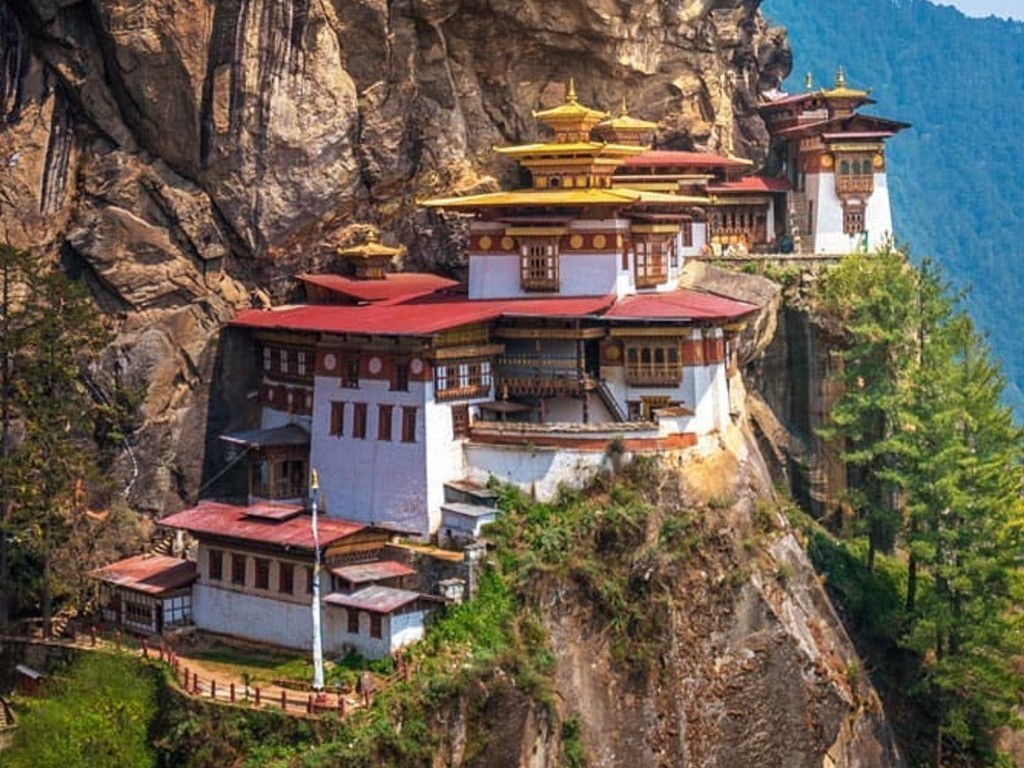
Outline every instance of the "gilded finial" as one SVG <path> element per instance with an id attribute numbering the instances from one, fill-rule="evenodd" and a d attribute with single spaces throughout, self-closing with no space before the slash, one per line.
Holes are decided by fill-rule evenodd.
<path id="1" fill-rule="evenodd" d="M 809 91 L 813 89 L 813 72 L 807 72 L 805 76 L 805 89 Z"/>
<path id="2" fill-rule="evenodd" d="M 567 103 L 576 103 L 577 99 L 574 82 L 574 78 L 570 77 L 566 99 Z"/>
<path id="3" fill-rule="evenodd" d="M 836 89 L 841 89 L 846 87 L 846 81 L 844 69 L 841 65 L 837 70 L 836 81 Z"/>
<path id="4" fill-rule="evenodd" d="M 620 109 L 620 115 L 624 117 L 628 115 L 628 111 L 627 104 L 625 96 L 623 96 Z"/>

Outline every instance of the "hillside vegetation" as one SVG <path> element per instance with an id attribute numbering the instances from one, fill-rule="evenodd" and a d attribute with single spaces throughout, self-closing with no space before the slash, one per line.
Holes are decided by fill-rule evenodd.
<path id="1" fill-rule="evenodd" d="M 765 0 L 761 9 L 771 22 L 787 27 L 794 54 L 793 73 L 785 85 L 792 93 L 803 89 L 805 73 L 813 72 L 815 86 L 831 86 L 838 66 L 843 66 L 853 87 L 871 88 L 879 104 L 872 109 L 878 114 L 913 123 L 914 128 L 889 143 L 889 175 L 897 237 L 913 242 L 919 254 L 933 255 L 959 287 L 973 286 L 967 305 L 978 326 L 990 336 L 994 352 L 1001 359 L 1009 381 L 1007 396 L 1020 415 L 1024 406 L 1024 339 L 1011 319 L 1022 310 L 1024 207 L 1016 180 L 1024 171 L 1024 154 L 1019 150 L 1024 133 L 1018 116 L 1024 113 L 1024 24 L 994 19 L 969 19 L 953 8 L 935 6 L 923 0 L 817 0 L 814 4 L 797 0 Z"/>

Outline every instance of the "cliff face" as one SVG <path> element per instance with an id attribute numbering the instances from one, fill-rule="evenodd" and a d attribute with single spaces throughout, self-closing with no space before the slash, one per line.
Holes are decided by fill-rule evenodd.
<path id="1" fill-rule="evenodd" d="M 536 129 L 530 110 L 560 101 L 568 78 L 575 77 L 581 100 L 611 110 L 626 98 L 633 113 L 660 122 L 660 143 L 677 147 L 697 146 L 761 157 L 766 135 L 754 107 L 757 90 L 779 82 L 791 63 L 783 32 L 768 29 L 757 12 L 758 0 L 580 1 L 565 3 L 459 0 L 320 0 L 155 0 L 145 3 L 84 0 L 3 0 L 0 11 L 0 236 L 86 276 L 119 333 L 106 365 L 108 374 L 147 389 L 142 463 L 147 472 L 134 487 L 133 503 L 161 513 L 195 497 L 202 465 L 195 451 L 179 450 L 204 431 L 215 331 L 258 283 L 281 295 L 288 283 L 274 279 L 325 262 L 352 224 L 370 221 L 408 245 L 413 262 L 454 260 L 452 231 L 414 207 L 417 196 L 491 185 L 513 169 L 494 160 L 491 146 L 532 139 Z"/>

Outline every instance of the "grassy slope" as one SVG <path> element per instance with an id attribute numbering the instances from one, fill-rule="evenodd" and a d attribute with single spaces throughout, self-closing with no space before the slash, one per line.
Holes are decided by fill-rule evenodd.
<path id="1" fill-rule="evenodd" d="M 1024 307 L 1024 196 L 1016 180 L 1024 174 L 1024 121 L 1024 24 L 993 19 L 969 19 L 952 8 L 934 6 L 922 0 L 814 0 L 765 0 L 761 10 L 772 22 L 787 26 L 794 54 L 794 70 L 786 88 L 792 92 L 802 89 L 805 72 L 813 71 L 816 85 L 830 85 L 839 65 L 845 66 L 851 86 L 872 88 L 878 103 L 870 112 L 913 123 L 914 128 L 890 142 L 890 183 L 898 238 L 908 242 L 917 256 L 930 255 L 943 265 L 956 286 L 973 288 L 967 303 L 977 325 L 987 333 L 1009 379 L 1008 398 L 1019 414 L 1024 413 L 1024 334 L 1019 333 L 1017 316 Z"/>

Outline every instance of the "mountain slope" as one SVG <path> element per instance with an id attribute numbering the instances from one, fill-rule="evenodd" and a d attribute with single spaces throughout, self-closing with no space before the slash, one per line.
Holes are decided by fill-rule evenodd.
<path id="1" fill-rule="evenodd" d="M 1024 250 L 1024 202 L 1015 180 L 1024 172 L 1024 154 L 1020 150 L 1024 129 L 1018 118 L 1024 109 L 1024 24 L 994 19 L 969 19 L 953 8 L 935 6 L 922 0 L 863 0 L 854 4 L 844 0 L 765 0 L 761 9 L 771 22 L 786 26 L 794 53 L 793 74 L 785 85 L 791 93 L 803 89 L 805 72 L 813 72 L 816 87 L 831 84 L 838 66 L 844 66 L 848 79 L 855 87 L 871 87 L 878 102 L 876 113 L 913 123 L 913 129 L 889 143 L 890 180 L 897 236 L 910 244 L 917 257 L 931 256 L 943 265 L 956 286 L 973 288 L 967 300 L 971 315 L 988 336 L 1009 380 L 1008 398 L 1021 414 L 1024 402 L 1024 336 L 1017 331 L 1014 317 L 1024 306 L 1024 261 L 1019 257 Z"/>

